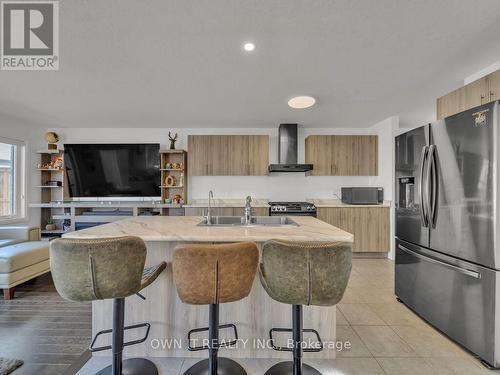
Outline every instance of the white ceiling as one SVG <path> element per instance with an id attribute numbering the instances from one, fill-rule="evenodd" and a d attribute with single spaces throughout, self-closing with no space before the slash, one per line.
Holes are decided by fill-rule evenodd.
<path id="1" fill-rule="evenodd" d="M 500 59 L 500 0 L 176 0 L 60 0 L 60 70 L 56 72 L 0 71 L 0 112 L 5 118 L 22 117 L 47 127 L 273 127 L 282 122 L 295 122 L 312 127 L 366 127 L 392 115 L 401 115 L 404 122 L 433 120 L 435 98 L 460 85 L 463 78 Z M 287 107 L 287 100 L 294 95 L 314 95 L 318 103 L 308 110 L 294 110 Z M 241 50 L 244 41 L 255 41 L 256 49 L 251 55 Z"/>

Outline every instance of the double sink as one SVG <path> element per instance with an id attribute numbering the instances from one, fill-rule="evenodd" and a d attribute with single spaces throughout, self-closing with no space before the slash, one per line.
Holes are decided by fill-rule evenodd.
<path id="1" fill-rule="evenodd" d="M 196 225 L 201 226 L 230 227 L 238 226 L 245 227 L 257 227 L 261 226 L 266 227 L 278 227 L 295 226 L 299 226 L 297 223 L 288 217 L 282 216 L 255 216 L 250 218 L 249 223 L 245 223 L 245 218 L 237 216 L 212 216 L 209 218 L 205 217 L 203 221 Z"/>

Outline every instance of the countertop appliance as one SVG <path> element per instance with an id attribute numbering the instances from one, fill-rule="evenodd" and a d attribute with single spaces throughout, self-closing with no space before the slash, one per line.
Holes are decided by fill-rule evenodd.
<path id="1" fill-rule="evenodd" d="M 317 212 L 314 204 L 307 202 L 269 202 L 270 207 L 269 210 L 269 216 L 311 216 L 316 217 Z"/>
<path id="2" fill-rule="evenodd" d="M 270 164 L 268 168 L 269 172 L 306 172 L 313 169 L 313 164 L 297 164 L 298 156 L 298 124 L 279 124 L 278 162 L 280 164 Z"/>
<path id="3" fill-rule="evenodd" d="M 384 192 L 382 187 L 341 187 L 341 201 L 346 204 L 359 205 L 367 205 L 371 204 L 375 205 L 383 203 L 384 196 Z"/>
<path id="4" fill-rule="evenodd" d="M 417 128 L 401 135 L 396 138 L 395 153 L 396 225 L 395 232 L 396 258 L 395 293 L 402 302 L 451 338 L 481 358 L 486 365 L 500 367 L 500 244 L 497 237 L 500 209 L 498 196 L 499 186 L 500 105 L 497 101 L 452 116 L 440 121 Z"/>

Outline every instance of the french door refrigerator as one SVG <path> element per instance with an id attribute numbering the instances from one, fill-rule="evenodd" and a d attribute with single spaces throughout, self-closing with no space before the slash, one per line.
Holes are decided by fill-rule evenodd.
<path id="1" fill-rule="evenodd" d="M 437 122 L 412 130 L 397 137 L 395 145 L 396 207 L 395 234 L 396 262 L 395 292 L 399 299 L 430 323 L 493 367 L 500 367 L 500 246 L 497 238 L 499 221 L 499 131 L 499 102 L 494 102 L 458 114 Z"/>

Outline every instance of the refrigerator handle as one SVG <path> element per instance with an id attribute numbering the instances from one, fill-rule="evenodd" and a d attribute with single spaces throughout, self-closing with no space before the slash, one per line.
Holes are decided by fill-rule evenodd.
<path id="1" fill-rule="evenodd" d="M 439 260 L 425 256 L 409 249 L 405 247 L 398 243 L 398 248 L 403 251 L 417 258 L 436 264 L 441 265 L 454 270 L 458 272 L 477 279 L 481 279 L 481 274 L 475 271 L 459 267 Z"/>
<path id="2" fill-rule="evenodd" d="M 431 179 L 427 181 L 431 186 L 428 191 L 432 191 L 432 197 L 429 193 L 429 199 L 430 215 L 429 222 L 434 229 L 436 225 L 436 218 L 437 196 L 438 192 L 437 185 L 438 181 L 437 174 L 437 169 L 436 152 L 437 150 L 435 145 L 431 145 L 429 148 L 429 164 L 428 173 L 430 173 Z"/>
<path id="3" fill-rule="evenodd" d="M 420 211 L 421 223 L 423 227 L 428 227 L 428 219 L 427 204 L 425 203 L 428 199 L 424 199 L 424 186 L 428 185 L 424 183 L 424 170 L 427 157 L 428 146 L 423 146 L 421 152 L 419 184 L 419 195 Z"/>
<path id="4" fill-rule="evenodd" d="M 425 184 L 426 196 L 425 202 L 427 214 L 427 218 L 428 226 L 432 226 L 432 221 L 433 219 L 431 211 L 432 203 L 432 182 L 433 184 L 432 177 L 432 156 L 434 152 L 435 145 L 431 145 L 428 147 L 427 164 Z"/>

